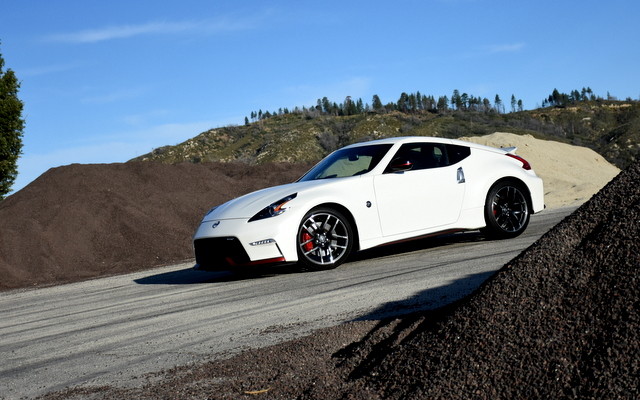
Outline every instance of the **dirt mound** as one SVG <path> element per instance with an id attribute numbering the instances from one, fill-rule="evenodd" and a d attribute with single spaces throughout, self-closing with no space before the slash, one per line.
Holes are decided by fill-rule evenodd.
<path id="1" fill-rule="evenodd" d="M 636 399 L 640 397 L 640 245 L 640 164 L 636 163 L 621 174 L 592 199 L 501 270 L 471 297 L 438 313 L 424 315 L 399 325 L 383 340 L 361 343 L 368 357 L 343 361 L 354 366 L 351 375 L 358 390 L 349 389 L 350 398 L 371 398 L 378 395 L 385 398 L 447 398 L 589 398 Z M 398 344 L 387 340 L 395 337 L 407 337 Z"/>
<path id="2" fill-rule="evenodd" d="M 0 203 L 0 289 L 7 289 L 69 282 L 113 274 L 124 273 L 192 258 L 191 237 L 199 221 L 208 208 L 232 198 L 260 188 L 293 181 L 304 173 L 309 165 L 273 164 L 260 166 L 220 163 L 167 165 L 149 162 L 133 162 L 120 164 L 72 165 L 51 169 L 29 185 Z"/>

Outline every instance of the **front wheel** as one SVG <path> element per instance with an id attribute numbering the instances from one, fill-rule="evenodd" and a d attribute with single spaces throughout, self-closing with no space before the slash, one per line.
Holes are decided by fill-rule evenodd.
<path id="1" fill-rule="evenodd" d="M 486 227 L 484 230 L 487 235 L 494 238 L 512 238 L 518 236 L 525 230 L 528 225 L 530 218 L 529 208 L 527 199 L 526 190 L 521 183 L 514 181 L 504 181 L 498 183 L 492 187 L 487 196 L 485 206 L 485 215 Z"/>
<path id="2" fill-rule="evenodd" d="M 353 247 L 354 235 L 349 220 L 336 210 L 325 208 L 319 208 L 311 211 L 305 215 L 299 227 L 297 235 L 297 247 L 299 262 L 305 269 L 318 270 L 335 268 L 344 262 L 350 253 Z"/>

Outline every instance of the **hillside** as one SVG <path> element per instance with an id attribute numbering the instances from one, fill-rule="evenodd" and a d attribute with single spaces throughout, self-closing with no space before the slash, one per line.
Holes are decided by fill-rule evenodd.
<path id="1" fill-rule="evenodd" d="M 452 138 L 481 136 L 497 132 L 507 132 L 591 148 L 603 156 L 610 162 L 620 168 L 625 168 L 640 156 L 640 102 L 627 101 L 582 101 L 566 107 L 550 107 L 505 114 L 467 110 L 460 110 L 437 113 L 428 111 L 404 112 L 372 112 L 341 116 L 329 115 L 315 111 L 279 114 L 242 126 L 230 126 L 211 129 L 175 146 L 164 146 L 133 160 L 138 161 L 160 161 L 166 163 L 223 161 L 240 161 L 252 164 L 267 162 L 311 162 L 319 160 L 330 152 L 344 145 L 365 140 L 396 136 L 436 136 Z"/>

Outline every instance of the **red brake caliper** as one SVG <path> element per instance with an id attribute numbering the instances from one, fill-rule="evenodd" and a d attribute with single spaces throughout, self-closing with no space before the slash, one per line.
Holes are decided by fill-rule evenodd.
<path id="1" fill-rule="evenodd" d="M 301 242 L 306 244 L 303 245 L 303 247 L 304 251 L 308 252 L 312 250 L 313 249 L 313 245 L 312 241 L 309 241 L 313 238 L 312 237 L 308 232 L 303 232 L 302 235 Z"/>

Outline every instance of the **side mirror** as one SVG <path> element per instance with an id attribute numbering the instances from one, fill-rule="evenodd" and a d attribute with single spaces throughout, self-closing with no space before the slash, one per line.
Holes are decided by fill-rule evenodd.
<path id="1" fill-rule="evenodd" d="M 413 168 L 413 164 L 410 160 L 398 158 L 393 160 L 392 161 L 388 167 L 386 171 L 394 173 L 397 172 L 403 172 L 411 170 Z"/>

